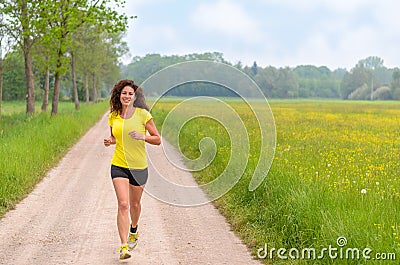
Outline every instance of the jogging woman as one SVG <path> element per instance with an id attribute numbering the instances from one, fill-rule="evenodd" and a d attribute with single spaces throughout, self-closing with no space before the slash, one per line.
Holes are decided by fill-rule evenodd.
<path id="1" fill-rule="evenodd" d="M 110 136 L 104 139 L 104 145 L 107 147 L 115 144 L 115 150 L 111 162 L 111 176 L 118 203 L 117 224 L 119 235 L 121 241 L 120 252 L 120 259 L 124 260 L 131 257 L 130 251 L 136 247 L 138 240 L 138 223 L 141 210 L 141 199 L 144 187 L 148 178 L 148 167 L 145 143 L 156 145 L 161 145 L 161 139 L 145 101 L 143 90 L 135 84 L 133 80 L 120 80 L 113 88 L 110 101 L 110 113 L 108 119 L 108 123 L 110 127 Z"/>

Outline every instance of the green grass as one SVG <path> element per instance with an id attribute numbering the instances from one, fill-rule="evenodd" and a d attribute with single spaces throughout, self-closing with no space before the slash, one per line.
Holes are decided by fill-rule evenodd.
<path id="1" fill-rule="evenodd" d="M 109 107 L 106 101 L 86 107 L 82 103 L 80 111 L 75 111 L 73 103 L 67 102 L 60 102 L 59 109 L 59 113 L 52 118 L 49 113 L 43 113 L 38 111 L 32 116 L 27 116 L 24 112 L 25 110 L 23 102 L 3 102 L 2 116 L 0 120 L 0 166 L 1 170 L 0 175 L 0 217 L 28 194 L 41 179 L 45 176 L 46 172 L 58 162 L 66 153 L 71 146 L 91 127 L 99 120 Z"/>
<path id="2" fill-rule="evenodd" d="M 1 114 L 4 115 L 9 115 L 17 113 L 21 113 L 25 111 L 26 109 L 26 103 L 23 101 L 2 101 L 1 110 Z M 35 111 L 37 111 L 41 108 L 40 107 L 38 104 L 40 103 L 36 102 L 35 107 Z"/>
<path id="3" fill-rule="evenodd" d="M 243 240 L 256 257 L 257 250 L 267 244 L 269 248 L 301 249 L 314 248 L 318 251 L 327 246 L 338 247 L 336 242 L 339 237 L 344 237 L 348 240 L 345 248 L 372 248 L 372 258 L 377 253 L 395 253 L 397 261 L 387 261 L 383 264 L 398 264 L 400 255 L 400 102 L 333 101 L 299 100 L 271 100 L 270 104 L 275 118 L 277 134 L 277 145 L 274 159 L 270 172 L 260 187 L 253 192 L 248 191 L 248 185 L 259 156 L 260 133 L 247 107 L 235 101 L 230 104 L 240 115 L 246 125 L 250 141 L 250 156 L 245 172 L 238 184 L 214 203 L 225 216 L 234 230 Z M 230 139 L 223 126 L 209 119 L 203 117 L 187 122 L 180 132 L 179 142 L 171 140 L 175 145 L 179 144 L 185 156 L 196 159 L 200 154 L 198 144 L 202 138 L 207 136 L 213 138 L 217 146 L 217 154 L 210 166 L 194 174 L 199 183 L 207 183 L 220 175 L 228 164 L 230 157 Z M 325 259 L 315 260 L 300 259 L 288 260 L 278 259 L 276 252 L 273 259 L 261 259 L 267 264 L 365 264 L 365 259 L 330 259 L 326 253 Z M 167 114 L 175 105 L 172 101 L 157 103 L 153 113 L 158 128 L 164 126 L 163 121 Z M 216 106 L 204 104 L 188 106 L 187 111 L 182 111 L 181 115 L 185 115 L 196 108 L 216 108 Z M 180 127 L 176 125 L 163 129 L 169 132 L 165 137 L 173 139 Z M 377 261 L 371 260 L 367 264 L 382 264 Z"/>

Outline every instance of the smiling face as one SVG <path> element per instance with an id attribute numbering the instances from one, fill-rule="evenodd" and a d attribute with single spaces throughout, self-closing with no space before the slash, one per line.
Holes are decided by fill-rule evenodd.
<path id="1" fill-rule="evenodd" d="M 121 90 L 120 99 L 122 106 L 126 107 L 133 103 L 135 99 L 135 92 L 133 88 L 129 86 L 126 86 Z"/>

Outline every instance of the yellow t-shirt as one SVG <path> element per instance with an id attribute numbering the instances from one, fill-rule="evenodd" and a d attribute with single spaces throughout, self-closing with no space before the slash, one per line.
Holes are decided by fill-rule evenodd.
<path id="1" fill-rule="evenodd" d="M 135 130 L 142 135 L 146 133 L 145 125 L 152 117 L 150 113 L 146 110 L 141 108 L 136 108 L 134 113 L 130 119 L 124 119 L 118 114 L 114 113 L 110 113 L 108 119 L 108 123 L 112 128 L 112 133 L 116 140 L 116 144 L 114 154 L 111 161 L 113 165 L 126 168 L 139 169 L 147 168 L 148 164 L 147 159 L 145 141 L 133 139 L 128 133 L 133 130 Z"/>

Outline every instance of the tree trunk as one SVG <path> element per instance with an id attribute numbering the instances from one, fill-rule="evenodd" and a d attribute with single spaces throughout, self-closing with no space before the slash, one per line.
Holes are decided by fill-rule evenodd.
<path id="1" fill-rule="evenodd" d="M 76 80 L 75 63 L 75 56 L 74 52 L 71 52 L 71 71 L 72 75 L 73 91 L 74 96 L 75 108 L 77 110 L 79 110 L 80 106 L 79 107 L 79 102 L 77 86 Z"/>
<path id="2" fill-rule="evenodd" d="M 32 63 L 32 59 L 30 54 L 29 49 L 28 49 L 24 47 L 25 70 L 25 74 L 27 90 L 26 99 L 26 113 L 29 114 L 33 114 L 35 111 L 35 105 L 34 84 L 34 79 Z M 24 43 L 29 41 L 30 40 L 24 39 Z M 27 45 L 29 44 L 25 44 L 23 45 Z"/>
<path id="3" fill-rule="evenodd" d="M 93 103 L 97 103 L 97 97 L 96 82 L 96 77 L 95 73 L 92 74 L 93 78 Z"/>
<path id="4" fill-rule="evenodd" d="M 41 108 L 43 112 L 47 112 L 48 104 L 49 89 L 50 85 L 50 69 L 48 66 L 46 72 L 45 76 L 44 93 L 43 101 L 42 106 Z"/>
<path id="5" fill-rule="evenodd" d="M 25 73 L 27 93 L 26 96 L 26 114 L 33 114 L 35 111 L 35 106 L 34 83 L 34 79 L 32 62 L 32 58 L 30 54 L 30 50 L 31 48 L 32 42 L 29 36 L 23 36 L 23 49 L 25 65 Z M 29 26 L 28 25 L 29 20 L 28 15 L 27 1 L 23 1 L 21 8 L 22 13 L 21 15 L 23 20 L 22 27 L 24 31 L 28 30 Z"/>
<path id="6" fill-rule="evenodd" d="M 86 106 L 90 105 L 89 104 L 89 96 L 90 98 L 89 93 L 89 78 L 87 73 L 85 73 L 85 88 Z"/>
<path id="7" fill-rule="evenodd" d="M 1 118 L 2 102 L 2 87 L 3 71 L 3 60 L 2 56 L 1 45 L 0 46 L 0 118 Z"/>
<path id="8" fill-rule="evenodd" d="M 1 120 L 2 103 L 2 87 L 3 71 L 3 60 L 2 45 L 2 41 L 3 37 L 1 37 L 0 40 L 0 118 Z"/>
<path id="9" fill-rule="evenodd" d="M 52 110 L 51 114 L 52 116 L 57 114 L 58 112 L 58 104 L 60 91 L 61 75 L 60 69 L 61 69 L 62 64 L 61 59 L 58 59 L 55 75 L 54 88 L 54 92 L 52 102 Z M 60 54 L 59 57 L 59 58 L 61 58 Z M 61 51 L 58 52 L 61 53 Z"/>
<path id="10" fill-rule="evenodd" d="M 57 71 L 55 75 L 54 92 L 52 100 L 52 110 L 51 114 L 52 116 L 57 114 L 58 112 L 58 105 L 60 89 L 60 75 L 62 75 L 58 72 Z"/>

